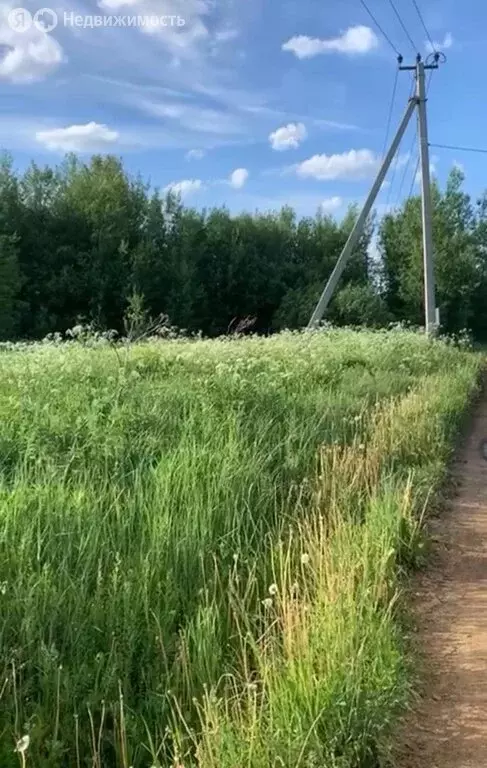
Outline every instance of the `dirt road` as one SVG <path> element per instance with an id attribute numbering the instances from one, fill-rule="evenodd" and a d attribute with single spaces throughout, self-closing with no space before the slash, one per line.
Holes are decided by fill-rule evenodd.
<path id="1" fill-rule="evenodd" d="M 418 642 L 424 664 L 421 696 L 401 731 L 399 753 L 394 761 L 396 768 L 487 768 L 487 460 L 482 456 L 481 443 L 487 436 L 487 389 L 473 412 L 471 425 L 453 468 L 457 491 L 447 509 L 431 523 L 432 547 L 431 565 L 414 583 L 415 622 L 417 626 Z"/>

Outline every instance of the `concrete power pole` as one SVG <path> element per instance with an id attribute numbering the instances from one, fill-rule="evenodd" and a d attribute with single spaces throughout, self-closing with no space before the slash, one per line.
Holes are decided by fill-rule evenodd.
<path id="1" fill-rule="evenodd" d="M 425 305 L 425 325 L 427 333 L 434 334 L 437 326 L 437 316 L 435 298 L 432 228 L 429 150 L 426 110 L 425 70 L 438 69 L 439 54 L 434 55 L 434 64 L 424 64 L 419 53 L 415 66 L 399 66 L 399 70 L 412 70 L 416 72 L 416 94 L 411 99 L 388 152 L 385 157 L 369 195 L 320 298 L 307 327 L 311 329 L 317 327 L 327 308 L 348 260 L 362 232 L 365 223 L 369 215 L 414 110 L 418 108 L 418 126 L 422 182 L 422 205 Z"/>
<path id="2" fill-rule="evenodd" d="M 426 333 L 433 335 L 436 331 L 436 309 L 433 252 L 431 192 L 430 179 L 430 167 L 428 133 L 427 122 L 425 76 L 425 64 L 418 59 L 416 78 L 416 93 L 418 101 L 418 128 L 422 186 L 422 212 L 423 234 L 424 276 L 425 314 Z"/>

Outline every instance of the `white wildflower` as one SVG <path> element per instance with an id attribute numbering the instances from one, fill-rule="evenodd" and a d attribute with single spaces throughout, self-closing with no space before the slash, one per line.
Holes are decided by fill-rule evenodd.
<path id="1" fill-rule="evenodd" d="M 273 603 L 272 598 L 267 598 L 262 601 L 263 606 L 267 609 L 269 609 L 272 607 Z"/>
<path id="2" fill-rule="evenodd" d="M 278 592 L 278 588 L 276 584 L 274 583 L 269 586 L 269 593 L 271 596 L 275 596 Z"/>
<path id="3" fill-rule="evenodd" d="M 309 554 L 305 553 L 304 552 L 301 556 L 301 564 L 304 565 L 308 565 L 310 561 L 310 557 Z"/>
<path id="4" fill-rule="evenodd" d="M 21 739 L 17 741 L 16 748 L 14 751 L 20 753 L 24 753 L 28 749 L 30 742 L 30 736 L 28 735 L 24 735 Z"/>

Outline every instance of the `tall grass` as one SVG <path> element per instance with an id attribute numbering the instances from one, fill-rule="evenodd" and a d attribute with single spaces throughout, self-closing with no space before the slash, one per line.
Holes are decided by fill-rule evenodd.
<path id="1" fill-rule="evenodd" d="M 116 355 L 111 348 L 43 345 L 0 353 L 0 617 L 0 765 L 63 766 L 198 766 L 202 768 L 242 768 L 376 765 L 386 748 L 388 727 L 407 694 L 407 675 L 395 607 L 399 574 L 421 552 L 420 515 L 431 489 L 441 480 L 453 436 L 479 369 L 476 356 L 404 331 L 381 333 L 335 331 L 233 341 L 149 343 Z M 28 734 L 27 751 L 14 753 L 16 741 Z"/>

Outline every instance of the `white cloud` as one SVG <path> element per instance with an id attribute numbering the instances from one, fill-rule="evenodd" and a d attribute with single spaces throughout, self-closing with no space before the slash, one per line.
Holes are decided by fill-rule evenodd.
<path id="1" fill-rule="evenodd" d="M 199 45 L 209 39 L 209 32 L 205 21 L 213 6 L 213 0 L 165 0 L 161 4 L 161 0 L 98 0 L 99 7 L 109 12 L 124 10 L 128 7 L 131 12 L 149 17 L 154 16 L 180 17 L 185 23 L 179 27 L 176 23 L 146 25 L 139 28 L 141 32 L 158 38 L 173 54 L 177 58 L 193 58 L 199 54 Z"/>
<path id="2" fill-rule="evenodd" d="M 81 152 L 94 152 L 105 149 L 109 146 L 111 146 L 118 140 L 119 136 L 118 132 L 111 129 L 106 125 L 97 123 L 93 121 L 83 125 L 73 125 L 63 128 L 59 128 L 41 131 L 36 132 L 36 139 L 50 150 Z"/>
<path id="3" fill-rule="evenodd" d="M 291 52 L 295 54 L 297 58 L 302 59 L 307 58 L 326 53 L 335 52 L 351 55 L 360 54 L 365 54 L 377 48 L 379 44 L 378 38 L 372 29 L 366 26 L 355 26 L 348 29 L 337 38 L 325 39 L 313 38 L 303 35 L 295 36 L 282 45 L 282 50 Z"/>
<path id="4" fill-rule="evenodd" d="M 342 198 L 338 196 L 333 196 L 322 201 L 320 207 L 322 212 L 326 214 L 332 213 L 338 210 L 342 206 L 343 202 Z"/>
<path id="5" fill-rule="evenodd" d="M 378 169 L 379 159 L 371 150 L 361 149 L 337 154 L 329 155 L 323 154 L 314 156 L 295 166 L 296 173 L 303 178 L 314 178 L 322 181 L 326 180 L 345 179 L 351 180 L 368 178 Z"/>
<path id="6" fill-rule="evenodd" d="M 249 177 L 249 173 L 247 169 L 243 168 L 239 168 L 234 170 L 230 176 L 229 183 L 234 189 L 239 189 L 243 188 Z"/>
<path id="7" fill-rule="evenodd" d="M 396 167 L 396 170 L 400 169 L 407 165 L 410 160 L 411 155 L 409 151 L 400 155 L 397 155 L 395 159 L 391 164 L 391 168 Z"/>
<path id="8" fill-rule="evenodd" d="M 201 159 L 205 156 L 205 152 L 201 149 L 191 149 L 186 153 L 185 158 L 187 160 L 197 160 Z"/>
<path id="9" fill-rule="evenodd" d="M 395 204 L 390 202 L 385 203 L 379 203 L 374 206 L 375 210 L 379 217 L 385 216 L 392 212 L 395 208 Z"/>
<path id="10" fill-rule="evenodd" d="M 269 140 L 273 149 L 279 151 L 284 151 L 293 148 L 298 148 L 299 144 L 307 138 L 307 131 L 303 123 L 290 123 L 287 125 L 281 127 L 269 135 Z"/>
<path id="11" fill-rule="evenodd" d="M 167 100 L 163 102 L 155 101 L 145 98 L 137 98 L 131 103 L 139 109 L 147 114 L 177 123 L 180 127 L 193 132 L 212 134 L 219 136 L 240 134 L 245 132 L 245 125 L 238 115 L 232 114 L 224 110 L 189 105 L 181 101 L 170 102 Z"/>
<path id="12" fill-rule="evenodd" d="M 228 23 L 220 27 L 212 30 L 209 41 L 209 47 L 208 52 L 211 57 L 217 57 L 226 47 L 227 51 L 231 46 L 230 44 L 239 37 L 239 30 Z M 241 51 L 239 53 L 240 58 L 245 56 L 245 52 Z"/>
<path id="13" fill-rule="evenodd" d="M 193 179 L 189 180 L 182 180 L 178 182 L 172 182 L 164 189 L 164 193 L 171 192 L 177 195 L 186 196 L 190 195 L 203 189 L 204 187 L 203 182 L 199 179 Z"/>
<path id="14" fill-rule="evenodd" d="M 314 125 L 320 128 L 333 129 L 341 131 L 346 130 L 351 131 L 355 131 L 360 130 L 359 126 L 352 124 L 346 123 L 342 123 L 334 121 L 318 118 L 311 118 Z"/>
<path id="15" fill-rule="evenodd" d="M 381 252 L 378 234 L 374 233 L 370 241 L 368 248 L 368 255 L 371 261 L 376 264 L 380 264 L 381 260 Z"/>
<path id="16" fill-rule="evenodd" d="M 34 82 L 42 79 L 61 64 L 64 58 L 63 49 L 54 37 L 43 29 L 32 25 L 23 31 L 16 31 L 9 26 L 8 19 L 8 14 L 11 10 L 11 6 L 0 6 L 0 80 L 6 80 L 15 83 L 25 83 Z"/>
<path id="17" fill-rule="evenodd" d="M 224 43 L 229 42 L 235 40 L 239 36 L 239 32 L 236 28 L 232 27 L 226 27 L 216 31 L 214 36 L 217 43 Z"/>
<path id="18" fill-rule="evenodd" d="M 433 46 L 430 41 L 425 41 L 425 47 L 427 52 L 432 53 L 435 51 L 442 51 L 450 49 L 453 45 L 454 41 L 451 33 L 446 33 L 442 42 L 433 40 Z"/>
<path id="19" fill-rule="evenodd" d="M 433 177 L 437 175 L 437 165 L 439 158 L 435 155 L 430 158 L 430 177 Z M 415 178 L 415 182 L 417 185 L 421 184 L 421 169 L 419 169 L 416 174 Z"/>

